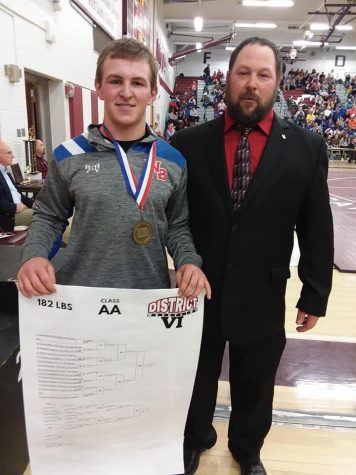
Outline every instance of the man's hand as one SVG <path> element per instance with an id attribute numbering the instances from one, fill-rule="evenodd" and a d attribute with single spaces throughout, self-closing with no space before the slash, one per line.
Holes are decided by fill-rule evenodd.
<path id="1" fill-rule="evenodd" d="M 302 310 L 298 309 L 296 324 L 298 325 L 296 328 L 297 332 L 305 332 L 311 329 L 317 324 L 319 317 L 309 314 L 308 314 Z"/>
<path id="2" fill-rule="evenodd" d="M 56 280 L 53 266 L 47 259 L 40 257 L 36 257 L 30 259 L 23 264 L 19 270 L 17 275 L 18 287 L 22 295 L 29 298 L 33 296 L 46 295 L 56 292 L 55 286 Z"/>
<path id="3" fill-rule="evenodd" d="M 21 202 L 17 204 L 16 207 L 16 213 L 18 214 L 25 210 L 27 207 Z"/>
<path id="4" fill-rule="evenodd" d="M 185 264 L 179 268 L 176 272 L 176 277 L 177 285 L 179 289 L 179 294 L 184 297 L 189 298 L 194 298 L 198 296 L 203 289 L 205 289 L 207 299 L 211 300 L 211 290 L 210 285 L 205 275 L 200 268 L 195 265 L 191 264 Z"/>

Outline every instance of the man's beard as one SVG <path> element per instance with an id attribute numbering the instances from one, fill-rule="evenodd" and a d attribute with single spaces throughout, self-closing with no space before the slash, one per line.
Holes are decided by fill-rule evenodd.
<path id="1" fill-rule="evenodd" d="M 251 112 L 245 113 L 239 102 L 240 102 L 241 98 L 235 101 L 231 97 L 229 84 L 228 86 L 227 84 L 225 92 L 225 102 L 227 105 L 227 110 L 230 117 L 234 122 L 240 125 L 249 126 L 255 125 L 263 119 L 272 109 L 275 102 L 276 97 L 277 93 L 277 87 L 269 100 L 265 103 L 261 105 L 259 98 L 252 92 L 245 93 L 248 97 L 256 100 L 257 106 Z"/>

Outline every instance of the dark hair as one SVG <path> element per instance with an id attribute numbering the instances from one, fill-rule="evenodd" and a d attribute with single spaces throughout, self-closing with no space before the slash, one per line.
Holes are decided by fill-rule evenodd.
<path id="1" fill-rule="evenodd" d="M 157 80 L 158 68 L 156 60 L 150 50 L 142 43 L 137 40 L 130 38 L 122 38 L 111 42 L 105 47 L 98 57 L 95 80 L 101 85 L 102 79 L 102 66 L 107 57 L 137 60 L 147 60 L 150 70 L 150 80 L 151 90 L 157 87 Z"/>
<path id="2" fill-rule="evenodd" d="M 232 69 L 236 59 L 241 50 L 245 47 L 249 45 L 259 44 L 260 45 L 269 47 L 273 52 L 275 57 L 276 69 L 276 74 L 278 78 L 282 71 L 282 59 L 277 48 L 275 44 L 267 39 L 258 37 L 250 37 L 241 42 L 234 50 L 231 55 L 229 62 L 229 70 Z"/>

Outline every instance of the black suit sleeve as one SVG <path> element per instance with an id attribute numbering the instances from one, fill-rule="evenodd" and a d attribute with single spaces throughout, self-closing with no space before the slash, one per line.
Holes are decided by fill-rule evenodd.
<path id="1" fill-rule="evenodd" d="M 4 178 L 0 172 L 0 213 L 3 214 L 15 214 L 16 210 L 16 204 L 10 199 L 11 193 L 7 184 Z"/>
<path id="2" fill-rule="evenodd" d="M 1 199 L 0 200 L 0 213 L 3 214 L 15 214 L 16 212 L 16 205 L 15 203 L 8 200 L 8 198 L 2 195 Z"/>
<path id="3" fill-rule="evenodd" d="M 33 199 L 26 196 L 25 194 L 21 193 L 21 199 L 22 203 L 26 205 L 28 208 L 32 208 L 33 204 L 34 204 L 34 200 Z"/>
<path id="4" fill-rule="evenodd" d="M 310 183 L 308 192 L 300 211 L 296 225 L 296 230 L 300 251 L 300 259 L 298 269 L 298 274 L 303 284 L 301 294 L 297 307 L 308 313 L 318 316 L 324 316 L 332 283 L 333 255 L 333 226 L 327 182 L 328 162 L 325 143 L 322 139 L 320 146 L 318 159 L 316 165 L 313 179 Z"/>
<path id="5" fill-rule="evenodd" d="M 16 205 L 12 199 L 10 190 L 4 178 L 1 175 L 0 184 L 0 214 L 14 215 L 16 212 Z M 29 208 L 32 208 L 34 201 L 32 198 L 28 198 L 25 194 L 20 193 L 21 197 L 21 201 Z M 17 187 L 12 178 L 11 175 L 8 175 L 15 187 Z"/>

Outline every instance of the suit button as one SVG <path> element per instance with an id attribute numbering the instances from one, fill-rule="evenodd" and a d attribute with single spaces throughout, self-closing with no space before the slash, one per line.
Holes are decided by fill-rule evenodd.
<path id="1" fill-rule="evenodd" d="M 239 229 L 237 225 L 233 225 L 232 230 L 234 232 L 238 231 L 238 229 Z"/>
<path id="2" fill-rule="evenodd" d="M 229 263 L 227 266 L 228 269 L 233 269 L 234 268 L 234 264 L 233 263 Z"/>

